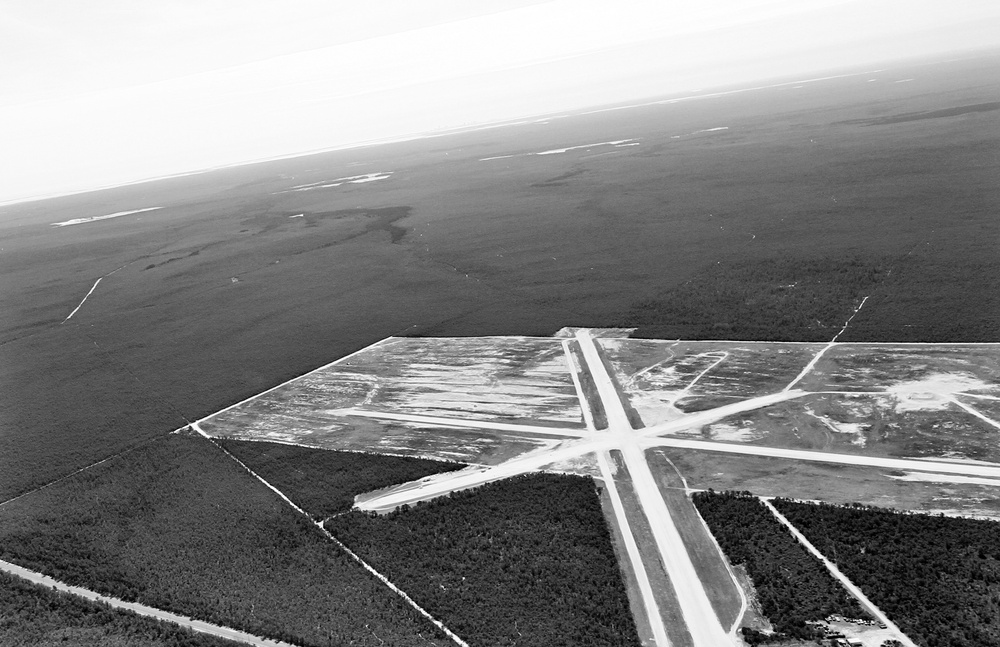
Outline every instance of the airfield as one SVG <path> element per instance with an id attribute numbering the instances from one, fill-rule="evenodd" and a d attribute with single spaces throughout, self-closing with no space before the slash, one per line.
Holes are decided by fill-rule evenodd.
<path id="1" fill-rule="evenodd" d="M 400 479 L 366 485 L 356 504 L 380 515 L 400 505 L 426 508 L 450 495 L 538 472 L 595 478 L 640 638 L 647 645 L 731 644 L 750 596 L 745 571 L 729 568 L 691 500 L 698 491 L 746 490 L 758 497 L 863 504 L 968 518 L 1000 519 L 997 380 L 1000 319 L 999 203 L 1000 88 L 994 56 L 831 73 L 523 120 L 403 141 L 229 168 L 0 208 L 0 385 L 0 559 L 71 585 L 265 638 L 300 644 L 422 644 L 437 627 L 322 534 L 333 512 L 284 499 L 232 459 L 231 443 L 366 460 L 434 459 Z M 0 588 L 35 626 L 35 593 L 4 580 Z M 61 616 L 50 635 L 88 631 Z M 369 484 L 367 467 L 348 479 Z M 656 527 L 647 515 L 674 521 Z"/>
<path id="2" fill-rule="evenodd" d="M 770 476 L 778 483 L 773 491 L 754 489 L 763 496 L 864 503 L 909 510 L 983 515 L 999 519 L 1000 458 L 995 454 L 1000 396 L 1000 344 L 810 344 L 632 340 L 621 330 L 565 329 L 552 338 L 390 338 L 195 423 L 197 430 L 209 437 L 289 443 L 324 449 L 375 452 L 458 461 L 471 466 L 357 497 L 359 509 L 382 512 L 535 470 L 566 471 L 591 475 L 603 483 L 607 518 L 615 527 L 635 601 L 656 644 L 706 645 L 734 643 L 748 600 L 721 553 L 697 570 L 691 558 L 709 543 L 702 529 L 685 525 L 686 538 L 671 519 L 694 513 L 689 499 L 668 492 L 679 477 L 681 490 L 742 487 L 747 461 L 757 480 Z M 712 474 L 677 468 L 677 464 L 710 464 L 721 453 L 732 467 Z M 853 489 L 831 488 L 823 470 L 846 471 Z M 660 608 L 679 608 L 685 627 L 663 623 Z M 650 582 L 665 575 L 674 590 L 655 590 Z M 808 478 L 782 479 L 789 468 L 810 472 Z M 635 526 L 650 528 L 653 543 L 645 543 Z"/>

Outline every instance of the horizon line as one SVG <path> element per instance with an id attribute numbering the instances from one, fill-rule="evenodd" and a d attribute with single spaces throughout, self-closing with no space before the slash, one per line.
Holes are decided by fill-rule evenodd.
<path id="1" fill-rule="evenodd" d="M 461 134 L 481 130 L 533 123 L 538 121 L 674 103 L 688 100 L 705 99 L 734 94 L 764 90 L 797 83 L 812 83 L 885 71 L 892 68 L 885 67 L 874 70 L 853 66 L 849 68 L 819 68 L 816 73 L 843 71 L 843 73 L 757 85 L 748 85 L 762 81 L 792 78 L 788 76 L 767 77 L 678 92 L 677 94 L 692 93 L 684 96 L 662 95 L 649 95 L 644 98 L 584 106 L 560 111 L 525 114 L 500 120 L 476 123 L 437 130 L 413 132 L 384 138 L 364 140 L 315 149 L 235 162 L 87 188 L 29 196 L 0 201 L 0 209 L 11 206 L 120 188 L 153 182 L 197 175 L 228 169 L 333 152 Z M 965 55 L 939 59 L 921 56 L 887 60 L 881 64 L 897 66 L 908 62 L 913 65 L 926 66 L 1000 55 L 1000 48 L 981 48 L 961 52 Z M 880 65 L 876 62 L 865 66 Z"/>

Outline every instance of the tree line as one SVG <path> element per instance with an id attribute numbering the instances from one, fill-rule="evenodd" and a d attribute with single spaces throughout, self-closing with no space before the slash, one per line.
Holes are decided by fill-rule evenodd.
<path id="1" fill-rule="evenodd" d="M 0 623 L 0 643 L 8 647 L 21 647 L 65 643 L 78 647 L 237 647 L 238 643 L 191 630 L 84 599 L 25 581 L 0 571 L 0 608 L 2 612 Z"/>
<path id="2" fill-rule="evenodd" d="M 433 474 L 457 470 L 466 467 L 460 463 L 414 458 L 318 449 L 268 442 L 220 439 L 216 442 L 281 491 L 302 508 L 318 519 L 349 510 L 354 504 L 354 497 L 359 494 L 422 478 Z"/>
<path id="3" fill-rule="evenodd" d="M 684 283 L 673 287 L 662 294 L 636 301 L 616 325 L 638 328 L 637 337 L 696 339 L 736 339 L 778 341 L 828 341 L 836 335 L 860 303 L 883 279 L 889 269 L 887 260 L 847 256 L 827 257 L 804 258 L 768 258 L 713 264 Z"/>
<path id="4" fill-rule="evenodd" d="M 621 574 L 592 478 L 541 473 L 521 476 L 425 502 L 382 516 L 356 511 L 327 520 L 326 528 L 412 596 L 417 602 L 471 644 L 483 646 L 508 645 L 548 647 L 566 645 L 638 646 L 639 642 Z"/>
<path id="5" fill-rule="evenodd" d="M 98 592 L 294 644 L 319 647 L 346 645 L 425 645 L 427 640 L 445 636 L 332 542 L 307 518 L 294 510 L 203 437 L 171 435 L 0 508 L 0 558 Z"/>
<path id="6" fill-rule="evenodd" d="M 860 618 L 868 616 L 833 578 L 821 562 L 807 551 L 775 517 L 757 497 L 749 492 L 717 492 L 710 490 L 693 494 L 693 501 L 731 563 L 735 565 L 744 565 L 753 582 L 763 612 L 771 622 L 776 633 L 769 635 L 750 629 L 744 629 L 744 638 L 752 645 L 768 642 L 780 642 L 788 639 L 813 640 L 821 638 L 822 634 L 808 621 L 818 621 L 836 613 L 851 618 Z"/>
<path id="7" fill-rule="evenodd" d="M 997 645 L 1000 634 L 1000 522 L 902 512 L 856 504 L 849 506 L 800 503 L 777 498 L 773 504 L 825 555 L 830 559 L 917 643 L 929 647 L 984 647 Z"/>

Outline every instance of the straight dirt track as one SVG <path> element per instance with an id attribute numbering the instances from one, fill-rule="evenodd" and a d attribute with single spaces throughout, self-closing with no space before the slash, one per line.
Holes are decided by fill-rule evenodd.
<path id="1" fill-rule="evenodd" d="M 582 329 L 563 342 L 569 373 L 582 375 L 574 381 L 586 424 L 586 429 L 552 428 L 449 417 L 415 416 L 362 408 L 342 410 L 343 415 L 415 423 L 432 427 L 463 427 L 509 434 L 515 432 L 565 437 L 563 441 L 550 448 L 533 451 L 491 467 L 478 467 L 438 475 L 396 487 L 358 500 L 359 509 L 383 511 L 547 467 L 591 453 L 596 454 L 598 467 L 611 497 L 614 519 L 626 537 L 625 551 L 637 579 L 638 589 L 657 646 L 680 642 L 701 647 L 735 643 L 739 619 L 727 633 L 714 609 L 647 462 L 646 450 L 662 447 L 927 473 L 937 477 L 1000 479 L 1000 464 L 883 457 L 694 439 L 675 436 L 729 417 L 817 394 L 794 387 L 813 370 L 832 343 L 820 349 L 802 371 L 783 389 L 644 427 L 631 423 L 618 390 L 590 330 Z M 662 600 L 657 599 L 648 568 L 661 568 L 666 571 L 690 636 L 675 637 L 664 623 Z M 625 506 L 615 504 L 618 484 L 627 483 L 637 498 L 638 508 L 628 512 Z M 647 539 L 651 546 L 636 547 L 632 528 L 648 524 L 651 534 Z M 597 429 L 586 413 L 598 406 L 604 413 L 607 428 Z M 612 471 L 607 453 L 621 451 L 622 463 L 617 473 Z M 698 380 L 724 360 L 724 356 L 693 379 Z M 580 383 L 585 376 L 592 388 L 587 392 Z M 642 553 L 652 548 L 655 557 Z M 851 395 L 855 392 L 823 391 Z"/>
<path id="2" fill-rule="evenodd" d="M 213 624 L 179 615 L 137 603 L 130 602 L 107 596 L 79 587 L 65 584 L 43 574 L 35 572 L 5 561 L 0 560 L 0 570 L 16 576 L 36 584 L 74 595 L 115 608 L 132 612 L 140 615 L 175 624 L 190 630 L 260 647 L 297 647 L 292 644 L 256 636 L 234 629 Z"/>
<path id="3" fill-rule="evenodd" d="M 918 647 L 912 640 L 907 637 L 891 619 L 883 612 L 827 558 L 783 515 L 775 508 L 771 502 L 765 499 L 760 500 L 771 512 L 795 537 L 810 553 L 821 561 L 835 579 L 839 581 L 849 593 L 857 599 L 866 610 L 883 623 L 891 630 L 896 633 L 898 639 L 907 647 Z"/>

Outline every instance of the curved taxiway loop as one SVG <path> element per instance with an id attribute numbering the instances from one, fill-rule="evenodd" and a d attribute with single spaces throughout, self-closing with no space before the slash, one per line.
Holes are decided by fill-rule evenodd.
<path id="1" fill-rule="evenodd" d="M 296 647 L 292 644 L 260 637 L 238 630 L 186 617 L 137 603 L 124 601 L 117 598 L 106 596 L 84 588 L 65 584 L 47 576 L 5 561 L 0 560 L 0 570 L 37 584 L 75 595 L 96 602 L 106 604 L 114 608 L 130 611 L 136 614 L 172 623 L 191 630 L 259 647 Z"/>
<path id="2" fill-rule="evenodd" d="M 672 433 L 691 428 L 705 425 L 739 413 L 743 413 L 773 405 L 782 402 L 806 396 L 813 393 L 800 390 L 788 390 L 756 397 L 702 411 L 685 414 L 680 418 L 641 429 L 636 434 L 640 436 L 657 436 L 661 434 Z"/>

